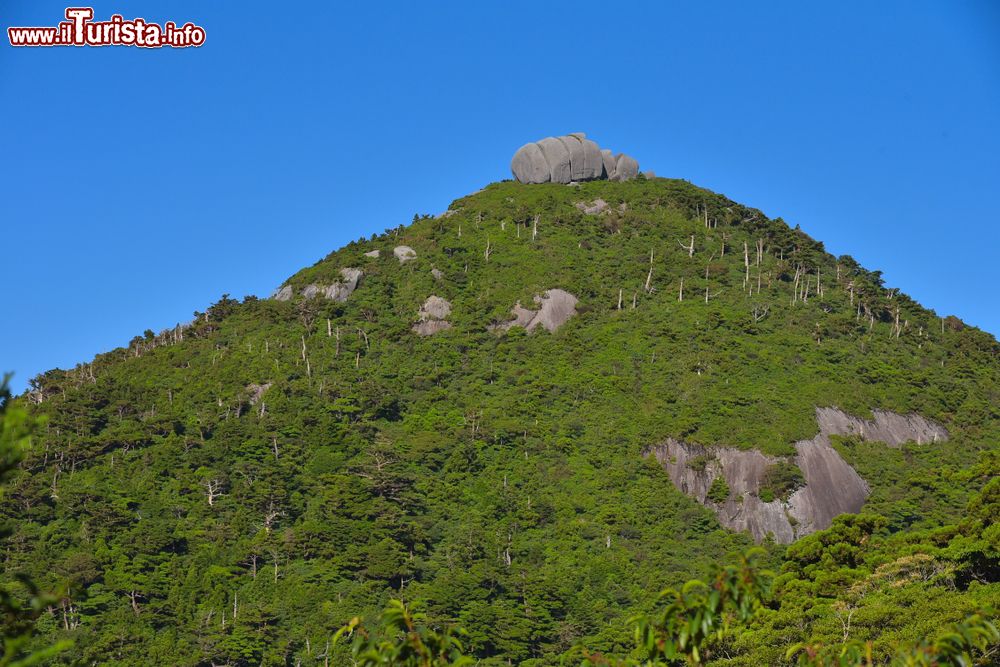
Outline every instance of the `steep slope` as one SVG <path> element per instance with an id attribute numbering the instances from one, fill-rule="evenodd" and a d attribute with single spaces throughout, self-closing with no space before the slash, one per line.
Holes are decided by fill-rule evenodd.
<path id="1" fill-rule="evenodd" d="M 185 327 L 146 336 L 70 371 L 53 371 L 36 379 L 29 397 L 50 422 L 2 507 L 17 528 L 3 559 L 6 572 L 27 571 L 43 582 L 78 581 L 81 589 L 47 620 L 46 632 L 76 637 L 76 659 L 105 664 L 322 664 L 330 631 L 359 612 L 371 612 L 392 595 L 424 600 L 433 618 L 459 620 L 482 664 L 548 665 L 577 641 L 609 649 L 626 640 L 625 620 L 635 609 L 648 608 L 660 588 L 700 574 L 724 553 L 753 544 L 751 534 L 724 529 L 713 511 L 684 494 L 649 450 L 668 441 L 795 462 L 796 444 L 816 438 L 818 407 L 877 422 L 880 414 L 917 415 L 947 431 L 947 438 L 882 444 L 845 428 L 826 432 L 830 451 L 867 486 L 864 509 L 887 516 L 885 531 L 912 531 L 955 518 L 972 490 L 955 475 L 999 440 L 1000 366 L 993 337 L 924 309 L 848 257 L 834 258 L 801 231 L 683 181 L 640 178 L 629 182 L 594 181 L 577 186 L 498 183 L 453 203 L 446 215 L 415 217 L 414 223 L 347 246 L 291 277 L 273 299 L 221 300 Z M 787 483 L 771 489 L 715 485 L 716 504 L 779 505 L 803 490 L 791 464 Z M 775 559 L 782 550 L 764 539 Z"/>

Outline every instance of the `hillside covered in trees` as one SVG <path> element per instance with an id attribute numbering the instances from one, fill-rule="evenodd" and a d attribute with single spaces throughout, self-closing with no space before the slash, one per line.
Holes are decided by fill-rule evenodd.
<path id="1" fill-rule="evenodd" d="M 1000 420 L 1000 347 L 992 336 L 924 308 L 848 256 L 834 257 L 801 230 L 685 181 L 640 177 L 634 181 L 528 185 L 502 181 L 454 202 L 446 211 L 350 244 L 291 276 L 274 298 L 221 299 L 186 325 L 142 336 L 71 370 L 53 370 L 35 379 L 21 400 L 41 425 L 2 498 L 4 581 L 26 574 L 43 589 L 65 591 L 38 620 L 37 647 L 72 640 L 56 664 L 349 665 L 350 647 L 330 638 L 355 616 L 374 617 L 392 598 L 418 604 L 432 627 L 461 626 L 463 649 L 481 665 L 542 667 L 590 655 L 626 656 L 633 650 L 632 617 L 655 610 L 660 590 L 712 573 L 712 566 L 761 542 L 760 564 L 776 573 L 759 610 L 700 656 L 717 665 L 795 664 L 789 647 L 867 642 L 876 662 L 1000 602 Z M 858 476 L 860 511 L 804 527 L 795 499 L 820 485 L 824 470 L 805 469 L 799 444 L 818 435 L 817 410 L 835 409 L 867 425 L 890 413 L 934 435 L 891 442 L 866 426 L 829 434 L 829 455 Z M 726 528 L 739 516 L 766 511 L 790 527 L 786 536 Z M 758 485 L 743 490 L 731 464 L 743 452 L 764 461 Z M 692 455 L 679 465 L 667 442 Z M 677 488 L 685 474 L 706 488 Z"/>

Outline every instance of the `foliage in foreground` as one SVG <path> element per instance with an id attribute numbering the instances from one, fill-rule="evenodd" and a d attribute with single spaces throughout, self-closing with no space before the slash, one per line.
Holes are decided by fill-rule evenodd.
<path id="1" fill-rule="evenodd" d="M 692 666 L 703 664 L 713 642 L 720 642 L 734 627 L 751 621 L 766 599 L 774 574 L 759 567 L 759 551 L 751 550 L 733 565 L 717 568 L 711 581 L 690 580 L 679 591 L 668 589 L 661 594 L 662 608 L 651 616 L 642 615 L 633 619 L 636 646 L 631 657 L 621 659 L 591 653 L 582 647 L 566 654 L 564 664 L 578 664 L 582 667 L 665 667 L 683 664 Z M 359 667 L 386 665 L 402 667 L 448 667 L 474 664 L 474 660 L 463 653 L 458 637 L 463 631 L 448 625 L 439 630 L 428 626 L 423 615 L 413 613 L 402 601 L 392 600 L 379 619 L 381 632 L 373 633 L 356 617 L 334 635 L 334 642 L 353 637 L 352 656 Z M 982 614 L 973 614 L 961 622 L 952 625 L 934 639 L 906 644 L 898 648 L 888 663 L 896 667 L 968 667 L 987 664 L 986 660 L 995 654 L 1000 635 L 994 622 Z M 786 658 L 801 667 L 871 667 L 877 663 L 872 642 L 850 640 L 837 645 L 797 644 L 787 651 Z"/>
<path id="2" fill-rule="evenodd" d="M 25 576 L 19 576 L 16 583 L 0 582 L 0 634 L 3 644 L 0 648 L 0 667 L 29 667 L 55 656 L 73 643 L 64 639 L 48 647 L 32 650 L 27 648 L 35 633 L 35 621 L 56 598 L 52 595 L 41 593 L 32 580 Z M 22 459 L 35 423 L 25 410 L 13 402 L 8 384 L 9 376 L 5 376 L 0 383 L 0 498 L 2 498 L 3 484 Z M 6 536 L 10 531 L 0 530 L 0 537 Z"/>

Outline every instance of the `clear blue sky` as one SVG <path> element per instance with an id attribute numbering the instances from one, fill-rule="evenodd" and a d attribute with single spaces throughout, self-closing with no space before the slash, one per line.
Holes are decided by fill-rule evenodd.
<path id="1" fill-rule="evenodd" d="M 797 224 L 837 254 L 849 253 L 931 308 L 1000 334 L 996 269 L 1000 242 L 1000 2 L 743 2 L 484 2 L 294 3 L 101 1 L 93 5 L 98 20 L 116 13 L 156 22 L 189 20 L 207 28 L 207 43 L 199 49 L 84 48 L 19 49 L 0 44 L 0 160 L 0 244 L 5 292 L 0 310 L 0 368 L 16 371 L 16 388 L 46 368 L 72 366 L 150 329 L 169 327 L 226 294 L 266 296 L 289 275 L 349 241 L 409 221 L 415 213 L 439 213 L 454 199 L 509 175 L 509 156 L 523 143 L 553 134 L 584 130 L 602 145 L 631 154 L 659 175 L 684 178 Z M 43 0 L 0 0 L 0 25 L 56 25 L 67 4 Z"/>

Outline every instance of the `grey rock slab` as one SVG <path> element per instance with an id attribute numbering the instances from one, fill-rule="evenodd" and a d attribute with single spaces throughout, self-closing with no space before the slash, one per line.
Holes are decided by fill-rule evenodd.
<path id="1" fill-rule="evenodd" d="M 417 254 L 411 247 L 403 245 L 394 247 L 393 252 L 394 255 L 399 261 L 401 265 L 416 258 Z"/>
<path id="2" fill-rule="evenodd" d="M 596 143 L 588 139 L 582 141 L 584 152 L 584 165 L 585 177 L 581 180 L 591 180 L 600 179 L 604 171 L 604 164 L 600 149 Z"/>
<path id="3" fill-rule="evenodd" d="M 721 523 L 730 529 L 749 531 L 758 543 L 770 533 L 778 543 L 788 543 L 807 534 L 829 527 L 836 515 L 859 512 L 870 493 L 870 486 L 840 455 L 831 444 L 830 435 L 850 435 L 896 447 L 908 442 L 928 443 L 947 439 L 947 431 L 940 425 L 917 414 L 902 415 L 884 410 L 873 410 L 873 420 L 859 419 L 833 407 L 815 409 L 819 432 L 813 438 L 795 443 L 796 455 L 790 459 L 802 470 L 805 483 L 783 502 L 779 499 L 764 503 L 759 496 L 769 466 L 784 458 L 767 456 L 757 451 L 718 446 L 703 447 L 671 439 L 646 450 L 645 454 L 653 454 L 664 467 L 677 488 L 715 511 Z M 713 481 L 722 474 L 731 490 L 730 498 L 720 504 L 709 501 L 707 495 Z M 712 460 L 701 470 L 694 470 L 687 463 L 696 456 L 709 456 Z"/>
<path id="4" fill-rule="evenodd" d="M 347 267 L 340 270 L 342 280 L 327 287 L 325 291 L 325 296 L 329 299 L 340 302 L 345 302 L 356 289 L 359 283 L 363 273 L 360 269 Z"/>
<path id="5" fill-rule="evenodd" d="M 609 180 L 615 180 L 616 160 L 612 153 L 612 151 L 607 149 L 601 150 L 604 173 L 603 177 Z"/>
<path id="6" fill-rule="evenodd" d="M 515 154 L 511 162 L 511 172 L 519 182 L 527 184 L 538 184 L 548 182 L 550 178 L 549 166 L 537 143 L 529 143 L 521 147 Z"/>
<path id="7" fill-rule="evenodd" d="M 536 301 L 540 306 L 538 313 L 526 327 L 529 332 L 540 326 L 552 333 L 576 314 L 576 306 L 578 298 L 562 289 L 550 289 L 541 297 L 536 297 Z"/>
<path id="8" fill-rule="evenodd" d="M 570 155 L 571 170 L 570 181 L 577 181 L 586 180 L 587 170 L 586 158 L 583 143 L 581 139 L 574 135 L 567 135 L 558 138 Z"/>
<path id="9" fill-rule="evenodd" d="M 452 306 L 448 301 L 434 294 L 426 299 L 419 313 L 421 320 L 442 320 L 450 316 Z"/>
<path id="10" fill-rule="evenodd" d="M 624 154 L 619 154 L 616 159 L 615 180 L 623 181 L 632 179 L 636 177 L 638 173 L 638 164 L 636 160 L 629 156 Z"/>
<path id="11" fill-rule="evenodd" d="M 365 253 L 364 254 L 365 257 L 374 258 L 379 258 L 380 256 L 380 250 L 376 249 Z"/>
<path id="12" fill-rule="evenodd" d="M 537 142 L 550 170 L 550 182 L 565 184 L 571 182 L 571 169 L 570 154 L 562 142 L 553 137 L 548 137 Z"/>
<path id="13" fill-rule="evenodd" d="M 285 285 L 280 288 L 273 298 L 279 301 L 287 301 L 291 299 L 294 293 L 292 287 L 289 285 Z"/>
<path id="14" fill-rule="evenodd" d="M 582 202 L 577 202 L 575 205 L 577 209 L 581 211 L 586 215 L 597 215 L 603 212 L 609 208 L 607 202 L 600 198 L 594 200 L 589 204 Z"/>

